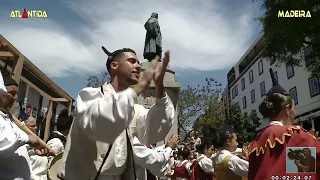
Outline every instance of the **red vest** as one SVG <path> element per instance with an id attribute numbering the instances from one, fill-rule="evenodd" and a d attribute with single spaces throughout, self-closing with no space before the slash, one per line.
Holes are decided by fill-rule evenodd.
<path id="1" fill-rule="evenodd" d="M 176 178 L 190 178 L 190 176 L 188 170 L 186 168 L 186 164 L 189 162 L 187 161 L 182 164 L 182 165 L 175 167 L 174 171 L 174 175 L 172 175 Z"/>
<path id="2" fill-rule="evenodd" d="M 191 167 L 192 167 L 192 174 L 190 180 L 214 180 L 215 178 L 214 179 L 214 174 L 212 173 L 207 173 L 200 167 L 199 163 L 202 159 L 203 157 L 200 158 L 194 161 Z"/>
<path id="3" fill-rule="evenodd" d="M 147 170 L 147 180 L 156 180 L 157 179 L 156 176 L 154 176 L 147 168 L 146 172 Z M 148 144 L 145 146 L 149 148 L 149 149 L 153 149 L 152 145 Z"/>

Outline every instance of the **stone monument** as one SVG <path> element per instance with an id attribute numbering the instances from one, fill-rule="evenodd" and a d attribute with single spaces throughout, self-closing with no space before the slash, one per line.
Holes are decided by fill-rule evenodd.
<path id="1" fill-rule="evenodd" d="M 146 29 L 146 33 L 144 49 L 144 53 L 143 54 L 145 60 L 146 58 L 149 62 L 150 61 L 157 55 L 161 57 L 162 49 L 162 37 L 159 23 L 158 18 L 158 13 L 154 12 L 144 25 L 145 29 Z"/>
<path id="2" fill-rule="evenodd" d="M 174 122 L 171 129 L 168 134 L 166 138 L 162 142 L 158 142 L 157 145 L 162 145 L 166 141 L 168 137 L 174 134 L 178 134 L 178 130 L 177 109 L 177 105 L 178 97 L 180 89 L 180 83 L 178 83 L 175 79 L 175 72 L 170 69 L 169 65 L 168 65 L 164 78 L 164 84 L 165 90 L 168 95 L 172 101 L 176 110 Z M 153 81 L 152 81 L 150 85 L 144 92 L 139 95 L 138 100 L 138 104 L 144 105 L 146 109 L 147 108 L 150 108 L 153 103 L 154 105 L 155 101 L 155 85 Z M 142 66 L 140 72 L 140 79 L 143 75 L 143 73 L 146 68 L 147 67 L 149 62 L 145 62 L 140 65 Z"/>

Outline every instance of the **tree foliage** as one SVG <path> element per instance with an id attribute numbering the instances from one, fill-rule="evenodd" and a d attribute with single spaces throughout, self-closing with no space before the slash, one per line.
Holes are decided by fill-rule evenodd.
<path id="1" fill-rule="evenodd" d="M 319 0 L 253 0 L 253 2 L 261 2 L 262 4 L 261 8 L 266 13 L 262 16 L 257 18 L 263 25 L 265 44 L 265 49 L 262 54 L 262 56 L 274 61 L 281 63 L 288 63 L 292 65 L 299 66 L 306 62 L 307 69 L 312 72 L 313 75 L 320 75 L 320 20 L 320 5 Z M 278 10 L 301 10 L 310 11 L 312 18 L 284 18 L 278 17 Z M 306 49 L 309 51 L 305 54 Z M 305 59 L 305 55 L 309 56 Z"/>
<path id="2" fill-rule="evenodd" d="M 102 86 L 104 83 L 110 80 L 110 77 L 108 73 L 106 72 L 100 72 L 100 74 L 94 75 L 90 75 L 87 79 L 87 87 L 94 87 L 94 88 Z"/>
<path id="3" fill-rule="evenodd" d="M 184 133 L 185 135 L 189 135 L 194 129 L 193 125 L 198 117 L 204 113 L 209 107 L 211 100 L 217 93 L 221 92 L 221 88 L 222 84 L 213 78 L 206 78 L 205 80 L 205 84 L 201 86 L 202 85 L 198 85 L 195 87 L 187 86 L 187 88 L 180 91 L 178 102 L 178 123 L 179 133 Z"/>
<path id="4" fill-rule="evenodd" d="M 245 142 L 250 142 L 256 137 L 257 133 L 256 129 L 261 126 L 260 125 L 260 120 L 255 110 L 252 110 L 250 114 L 246 112 L 242 112 L 240 106 L 236 104 L 232 105 L 230 109 L 229 120 L 228 120 L 230 125 L 232 125 L 234 129 L 237 134 L 239 146 L 240 148 Z"/>
<path id="5" fill-rule="evenodd" d="M 224 123 L 225 119 L 225 117 L 221 115 L 217 107 L 218 106 L 217 101 L 213 100 L 212 100 L 208 108 L 202 116 L 200 116 L 196 123 L 197 127 L 196 126 L 197 131 L 200 131 L 203 137 L 209 137 L 213 139 L 215 147 L 216 146 L 217 146 L 219 142 L 217 137 L 219 137 L 219 131 L 221 127 Z"/>

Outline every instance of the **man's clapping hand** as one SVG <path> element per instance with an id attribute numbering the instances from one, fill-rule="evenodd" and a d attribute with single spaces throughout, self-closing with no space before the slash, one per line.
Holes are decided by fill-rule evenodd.
<path id="1" fill-rule="evenodd" d="M 150 84 L 153 79 L 155 71 L 155 69 L 160 58 L 159 56 L 156 56 L 154 59 L 149 62 L 148 66 L 144 71 L 142 79 L 139 80 L 138 84 L 133 87 L 133 89 L 136 93 L 138 95 L 145 90 L 145 88 L 149 87 Z"/>
<path id="2" fill-rule="evenodd" d="M 160 85 L 163 84 L 163 81 L 166 70 L 168 65 L 170 61 L 170 52 L 168 51 L 166 51 L 164 55 L 164 57 L 162 63 L 157 63 L 157 65 L 155 69 L 154 76 L 154 81 L 156 85 Z"/>
<path id="3" fill-rule="evenodd" d="M 168 138 L 167 146 L 173 149 L 174 148 L 176 147 L 180 140 L 179 136 L 176 135 L 172 135 L 172 136 Z"/>
<path id="4" fill-rule="evenodd" d="M 27 142 L 31 145 L 30 146 L 35 148 L 35 153 L 40 156 L 54 156 L 55 154 L 55 152 L 51 151 L 45 146 L 40 143 L 40 138 L 35 135 L 28 134 L 30 135 L 28 135 L 29 139 L 29 142 Z"/>

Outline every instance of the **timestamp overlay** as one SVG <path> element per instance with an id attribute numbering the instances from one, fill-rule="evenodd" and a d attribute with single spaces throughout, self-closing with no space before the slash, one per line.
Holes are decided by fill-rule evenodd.
<path id="1" fill-rule="evenodd" d="M 312 176 L 308 175 L 288 175 L 286 176 L 271 176 L 270 180 L 313 180 L 314 178 Z"/>

